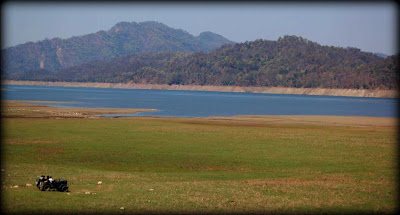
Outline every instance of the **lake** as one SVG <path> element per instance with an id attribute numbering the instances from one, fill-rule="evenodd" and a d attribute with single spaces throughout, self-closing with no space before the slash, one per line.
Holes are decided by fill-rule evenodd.
<path id="1" fill-rule="evenodd" d="M 236 93 L 222 92 L 187 91 L 161 90 L 119 89 L 70 87 L 37 86 L 3 85 L 2 98 L 6 100 L 32 100 L 66 102 L 75 102 L 70 104 L 45 104 L 48 105 L 62 107 L 114 108 L 143 108 L 156 109 L 159 111 L 153 112 L 146 112 L 135 114 L 127 114 L 109 115 L 112 116 L 152 116 L 175 117 L 199 117 L 222 116 L 249 115 L 320 115 L 353 116 L 392 117 L 397 117 L 397 99 L 381 98 L 369 98 L 326 96 L 289 95 L 277 94 Z"/>

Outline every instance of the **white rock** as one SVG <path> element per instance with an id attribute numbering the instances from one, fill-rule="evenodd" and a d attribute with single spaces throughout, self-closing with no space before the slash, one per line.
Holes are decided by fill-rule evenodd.
<path id="1" fill-rule="evenodd" d="M 85 192 L 85 194 L 90 194 L 90 192 Z"/>
<path id="2" fill-rule="evenodd" d="M 20 186 L 16 185 L 14 186 L 12 187 L 14 188 L 18 188 Z"/>
<path id="3" fill-rule="evenodd" d="M 124 207 L 120 207 L 120 210 L 124 210 Z"/>
<path id="4" fill-rule="evenodd" d="M 154 189 L 149 189 L 149 191 L 154 191 Z"/>
<path id="5" fill-rule="evenodd" d="M 30 184 L 26 184 L 26 187 L 32 187 L 34 185 Z"/>
<path id="6" fill-rule="evenodd" d="M 102 181 L 98 181 L 97 185 L 102 185 Z"/>

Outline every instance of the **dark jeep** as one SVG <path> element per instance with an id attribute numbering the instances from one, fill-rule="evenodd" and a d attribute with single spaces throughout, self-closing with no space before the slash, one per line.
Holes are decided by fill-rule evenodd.
<path id="1" fill-rule="evenodd" d="M 51 183 L 46 179 L 42 179 L 38 178 L 37 180 L 36 178 L 36 185 L 40 191 L 48 191 L 52 190 L 52 191 L 56 190 L 62 192 L 68 192 L 68 189 L 67 180 L 61 179 L 56 179 Z"/>

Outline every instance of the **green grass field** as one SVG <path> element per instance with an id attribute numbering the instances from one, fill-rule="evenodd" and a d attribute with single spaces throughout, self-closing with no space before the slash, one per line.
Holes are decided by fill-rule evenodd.
<path id="1" fill-rule="evenodd" d="M 68 213 L 72 212 L 103 213 L 149 213 L 234 212 L 280 212 L 284 213 L 365 212 L 392 213 L 397 210 L 397 141 L 396 126 L 384 126 L 366 125 L 362 126 L 328 123 L 293 123 L 289 120 L 283 124 L 274 121 L 230 120 L 156 118 L 78 119 L 39 119 L 7 118 L 2 120 L 2 207 L 4 212 L 13 213 L 33 212 L 38 213 Z M 28 183 L 34 184 L 34 180 L 42 174 L 68 179 L 71 192 L 41 192 L 35 187 L 24 187 Z M 104 185 L 96 185 L 101 180 Z M 10 188 L 16 184 L 19 188 Z"/>

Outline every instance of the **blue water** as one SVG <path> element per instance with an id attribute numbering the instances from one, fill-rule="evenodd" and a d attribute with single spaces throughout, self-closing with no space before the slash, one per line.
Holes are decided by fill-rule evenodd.
<path id="1" fill-rule="evenodd" d="M 397 117 L 397 100 L 384 98 L 368 98 L 325 96 L 314 96 L 294 95 L 239 93 L 182 91 L 155 90 L 121 89 L 91 88 L 63 87 L 3 85 L 2 98 L 9 100 L 31 100 L 67 102 L 76 102 L 69 104 L 45 104 L 54 106 L 71 107 L 110 108 L 142 108 L 159 109 L 155 112 L 145 112 L 137 114 L 118 114 L 118 116 L 138 116 L 191 117 L 226 116 L 245 115 L 321 115 L 354 116 Z"/>

